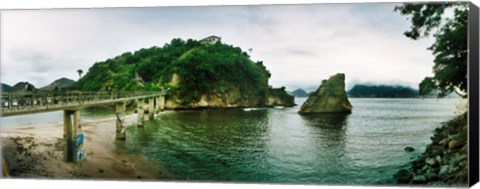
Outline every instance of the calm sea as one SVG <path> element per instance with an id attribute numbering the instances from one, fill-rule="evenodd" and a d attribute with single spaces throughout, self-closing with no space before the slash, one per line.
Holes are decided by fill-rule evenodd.
<path id="1" fill-rule="evenodd" d="M 223 110 L 179 111 L 162 113 L 153 121 L 148 121 L 143 128 L 133 126 L 127 128 L 127 141 L 117 143 L 120 149 L 133 153 L 138 153 L 164 166 L 180 180 L 284 183 L 319 184 L 393 184 L 393 174 L 401 168 L 407 168 L 410 161 L 421 154 L 429 142 L 435 128 L 457 115 L 460 99 L 366 99 L 354 98 L 350 99 L 354 108 L 350 115 L 329 114 L 301 115 L 297 113 L 305 98 L 299 98 L 295 100 L 299 106 L 288 108 L 237 109 Z M 6 118 L 2 118 L 2 127 L 38 126 L 39 120 L 45 122 L 61 122 L 62 116 L 61 111 L 43 114 L 26 116 Z M 113 115 L 113 110 L 90 110 L 83 111 L 81 119 L 94 119 Z M 415 152 L 407 152 L 403 149 L 407 146 L 415 148 Z M 28 124 L 28 120 L 37 120 Z"/>

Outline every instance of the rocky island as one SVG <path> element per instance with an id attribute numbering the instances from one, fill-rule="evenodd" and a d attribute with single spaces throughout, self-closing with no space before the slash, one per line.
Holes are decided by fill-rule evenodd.
<path id="1" fill-rule="evenodd" d="M 139 50 L 133 53 L 129 52 L 105 61 L 95 63 L 88 71 L 73 87 L 78 90 L 95 91 L 103 90 L 124 91 L 144 90 L 151 91 L 163 89 L 168 91 L 165 104 L 166 109 L 228 108 L 239 107 L 294 106 L 294 98 L 286 93 L 285 88 L 272 88 L 268 82 L 271 75 L 261 61 L 253 62 L 248 54 L 238 47 L 222 43 L 220 40 L 212 41 L 174 39 L 162 47 L 153 47 Z"/>
<path id="2" fill-rule="evenodd" d="M 309 96 L 309 97 L 302 106 L 299 113 L 351 113 L 352 106 L 349 101 L 345 89 L 345 76 L 342 72 L 332 76 L 327 80 L 323 80 L 321 84 L 317 90 Z"/>

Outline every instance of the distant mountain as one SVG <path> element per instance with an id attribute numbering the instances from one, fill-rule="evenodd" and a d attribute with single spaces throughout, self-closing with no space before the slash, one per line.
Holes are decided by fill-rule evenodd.
<path id="1" fill-rule="evenodd" d="M 10 90 L 10 92 L 25 91 L 31 91 L 36 90 L 35 86 L 34 86 L 31 84 L 27 82 L 19 82 L 13 86 Z"/>
<path id="2" fill-rule="evenodd" d="M 50 84 L 39 89 L 44 90 L 51 90 L 55 88 L 56 86 L 59 89 L 67 88 L 71 86 L 75 83 L 75 81 L 64 77 L 59 79 L 58 79 L 53 82 Z"/>
<path id="3" fill-rule="evenodd" d="M 291 92 L 288 93 L 291 95 L 297 97 L 308 97 L 309 95 L 305 90 L 298 88 L 300 89 L 297 89 Z"/>
<path id="4" fill-rule="evenodd" d="M 1 88 L 2 92 L 9 92 L 11 90 L 12 86 L 2 83 L 1 84 Z"/>
<path id="5" fill-rule="evenodd" d="M 410 98 L 419 97 L 418 92 L 418 91 L 409 87 L 402 86 L 376 85 L 374 86 L 370 85 L 366 85 L 356 84 L 352 89 L 347 92 L 348 97 L 361 97 L 394 98 Z"/>

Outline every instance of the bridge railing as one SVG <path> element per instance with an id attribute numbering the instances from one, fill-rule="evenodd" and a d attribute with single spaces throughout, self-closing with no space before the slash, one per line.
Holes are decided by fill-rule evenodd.
<path id="1" fill-rule="evenodd" d="M 2 111 L 13 110 L 17 110 L 34 107 L 57 106 L 82 105 L 82 104 L 97 103 L 103 101 L 131 98 L 146 96 L 161 95 L 165 95 L 165 91 L 127 91 L 129 92 L 121 91 L 22 91 L 18 92 L 3 92 L 2 94 L 1 101 Z"/>

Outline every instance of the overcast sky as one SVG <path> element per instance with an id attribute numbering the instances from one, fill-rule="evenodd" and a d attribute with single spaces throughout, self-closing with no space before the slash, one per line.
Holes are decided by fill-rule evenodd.
<path id="1" fill-rule="evenodd" d="M 133 8 L 30 10 L 4 11 L 1 16 L 1 81 L 10 85 L 23 81 L 28 81 L 37 87 L 45 86 L 57 79 L 63 77 L 78 80 L 77 68 L 86 71 L 96 62 L 103 61 L 126 52 L 154 46 L 162 46 L 173 38 L 200 39 L 213 35 L 222 37 L 222 42 L 240 47 L 245 51 L 251 47 L 253 61 L 262 60 L 271 73 L 270 84 L 275 87 L 286 86 L 290 91 L 299 87 L 311 90 L 317 87 L 323 79 L 340 72 L 346 74 L 347 89 L 356 83 L 389 84 L 398 84 L 418 88 L 418 83 L 426 76 L 432 75 L 433 57 L 427 47 L 433 43 L 433 39 L 411 40 L 402 34 L 410 27 L 409 21 L 398 13 L 393 11 L 395 3 L 368 3 L 364 4 L 275 5 L 271 6 L 233 6 L 187 7 Z"/>

